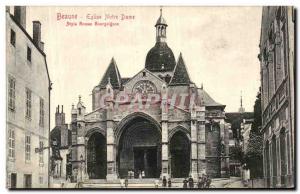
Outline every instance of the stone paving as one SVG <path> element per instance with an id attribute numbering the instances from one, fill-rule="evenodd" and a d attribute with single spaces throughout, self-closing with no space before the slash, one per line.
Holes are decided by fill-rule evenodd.
<path id="1" fill-rule="evenodd" d="M 121 182 L 117 180 L 112 182 L 108 182 L 105 180 L 90 180 L 89 182 L 81 183 L 82 184 L 70 183 L 66 183 L 62 185 L 56 185 L 52 188 L 97 188 L 101 189 L 101 188 L 105 189 L 112 188 L 117 188 L 121 189 L 122 188 L 120 183 Z M 218 188 L 247 188 L 242 182 L 241 178 L 239 177 L 232 177 L 228 178 L 221 178 L 213 179 L 211 185 L 211 189 Z M 130 179 L 129 182 L 128 188 L 136 188 L 134 189 L 143 188 L 155 188 L 154 179 Z M 181 179 L 177 179 L 172 182 L 172 188 L 176 188 L 181 189 L 183 184 Z M 165 188 L 160 184 L 158 188 L 160 189 Z M 196 181 L 195 183 L 195 189 L 196 187 Z"/>

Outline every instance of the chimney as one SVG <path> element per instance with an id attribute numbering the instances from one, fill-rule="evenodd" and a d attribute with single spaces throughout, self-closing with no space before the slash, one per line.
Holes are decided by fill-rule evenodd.
<path id="1" fill-rule="evenodd" d="M 17 23 L 19 23 L 25 30 L 26 28 L 26 6 L 14 6 L 14 17 Z"/>
<path id="2" fill-rule="evenodd" d="M 59 111 L 59 106 L 60 108 L 59 104 L 57 108 L 56 107 L 55 120 L 55 126 L 61 126 L 65 124 L 65 113 L 63 113 L 63 104 L 62 107 L 62 112 Z"/>
<path id="3" fill-rule="evenodd" d="M 36 46 L 40 48 L 41 40 L 41 25 L 40 21 L 33 21 L 33 41 Z"/>
<path id="4" fill-rule="evenodd" d="M 43 52 L 44 50 L 44 42 L 41 41 L 40 44 L 40 48 Z"/>
<path id="5" fill-rule="evenodd" d="M 10 6 L 6 6 L 6 12 L 10 13 Z"/>

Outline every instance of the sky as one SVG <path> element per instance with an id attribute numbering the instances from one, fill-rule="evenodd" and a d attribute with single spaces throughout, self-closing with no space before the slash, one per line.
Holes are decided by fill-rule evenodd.
<path id="1" fill-rule="evenodd" d="M 54 127 L 55 106 L 64 104 L 64 112 L 66 112 L 66 122 L 70 124 L 70 112 L 72 104 L 77 104 L 80 94 L 88 112 L 92 110 L 92 90 L 100 81 L 112 57 L 114 57 L 120 71 L 121 77 L 131 77 L 144 68 L 146 55 L 155 43 L 155 25 L 160 13 L 160 7 L 131 7 L 122 6 L 118 7 L 27 7 L 27 19 L 26 28 L 29 34 L 32 35 L 32 21 L 39 20 L 42 24 L 42 40 L 45 44 L 45 50 L 50 77 L 53 84 L 53 89 L 51 93 L 51 128 Z M 204 88 L 214 100 L 226 106 L 225 112 L 237 112 L 240 105 L 241 90 L 243 98 L 243 105 L 247 111 L 253 111 L 254 102 L 260 85 L 260 69 L 258 60 L 261 16 L 261 7 L 168 7 L 163 7 L 163 16 L 166 20 L 168 25 L 167 32 L 167 43 L 174 53 L 176 61 L 181 51 L 192 81 L 199 87 L 203 84 Z M 110 27 L 98 26 L 66 26 L 67 21 L 72 22 L 106 22 L 111 21 L 120 25 Z M 57 20 L 57 14 L 77 15 L 77 19 Z M 95 15 L 101 16 L 101 19 L 91 20 L 86 17 Z M 135 19 L 121 20 L 122 14 L 133 17 Z M 105 14 L 119 16 L 105 20 Z"/>

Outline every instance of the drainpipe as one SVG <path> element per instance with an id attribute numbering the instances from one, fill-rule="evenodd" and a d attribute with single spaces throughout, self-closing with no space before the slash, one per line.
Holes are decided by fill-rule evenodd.
<path id="1" fill-rule="evenodd" d="M 49 122 L 48 137 L 48 148 L 49 146 L 48 151 L 48 188 L 50 188 L 50 169 L 51 171 L 50 167 L 51 163 L 50 156 L 50 148 L 51 150 L 50 141 L 50 125 L 51 121 L 50 123 L 51 119 L 50 121 L 51 115 L 51 111 L 50 107 L 51 103 L 50 104 L 51 100 L 51 96 L 52 84 L 54 84 L 50 81 L 49 80 L 49 85 L 48 89 L 49 93 L 49 106 L 48 104 L 49 108 Z"/>

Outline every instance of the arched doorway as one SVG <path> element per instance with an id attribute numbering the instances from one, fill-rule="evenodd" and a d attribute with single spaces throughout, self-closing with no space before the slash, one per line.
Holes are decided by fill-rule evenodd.
<path id="1" fill-rule="evenodd" d="M 171 174 L 172 178 L 180 178 L 187 177 L 189 176 L 190 166 L 190 141 L 185 133 L 181 131 L 177 131 L 171 138 L 169 146 L 171 157 Z"/>
<path id="2" fill-rule="evenodd" d="M 90 137 L 87 144 L 87 172 L 89 176 L 90 179 L 105 179 L 106 177 L 107 160 L 106 159 L 106 140 L 105 136 L 98 132 L 94 132 Z"/>
<path id="3" fill-rule="evenodd" d="M 160 176 L 161 168 L 161 136 L 160 129 L 157 124 L 143 116 L 137 116 L 126 121 L 120 130 L 122 131 L 118 139 L 118 152 L 117 156 L 118 168 L 119 176 L 122 178 L 127 177 L 129 171 L 133 171 L 134 178 L 138 178 L 141 173 L 144 172 L 144 178 L 157 178 Z"/>

